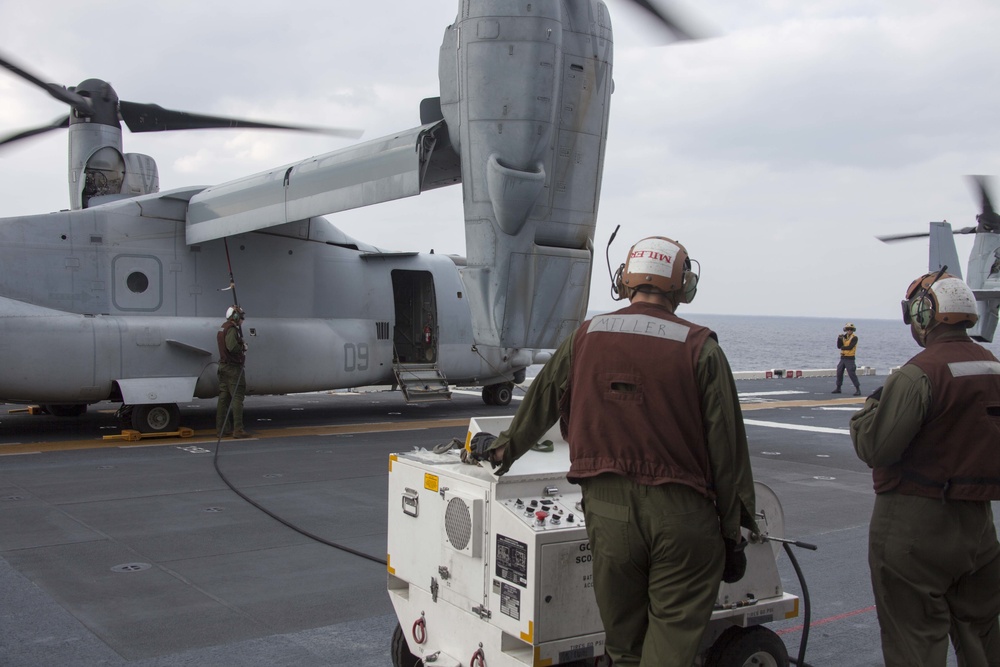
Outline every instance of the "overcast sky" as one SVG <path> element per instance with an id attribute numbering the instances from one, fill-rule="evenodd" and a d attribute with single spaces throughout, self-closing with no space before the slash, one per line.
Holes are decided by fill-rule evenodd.
<path id="1" fill-rule="evenodd" d="M 974 224 L 978 205 L 965 174 L 1000 174 L 1000 4 L 994 0 L 703 0 L 687 5 L 720 34 L 714 39 L 669 45 L 641 11 L 619 0 L 607 0 L 615 32 L 615 84 L 598 226 L 591 309 L 611 308 L 603 250 L 616 223 L 623 226 L 612 248 L 612 263 L 621 263 L 630 243 L 650 234 L 680 239 L 703 268 L 699 296 L 687 313 L 825 316 L 849 319 L 898 317 L 898 301 L 910 280 L 927 270 L 926 241 L 883 245 L 874 235 L 927 230 L 928 221 L 948 219 L 956 228 Z M 437 62 L 441 36 L 458 9 L 452 0 L 234 2 L 95 0 L 0 0 L 0 50 L 47 80 L 73 86 L 90 77 L 109 80 L 123 100 L 158 103 L 168 108 L 281 122 L 360 128 L 367 140 L 419 125 L 419 100 L 438 95 Z M 158 161 L 161 190 L 223 182 L 344 147 L 350 140 L 276 132 L 206 131 L 133 135 L 125 131 L 125 151 L 150 154 Z M 465 254 L 459 186 L 330 218 L 349 234 L 384 248 Z M 16 216 L 67 208 L 66 133 L 59 130 L 0 153 L 0 216 Z M 34 87 L 0 70 L 0 135 L 47 123 L 66 113 L 65 107 Z M 964 263 L 972 243 L 960 236 L 959 253 Z"/>

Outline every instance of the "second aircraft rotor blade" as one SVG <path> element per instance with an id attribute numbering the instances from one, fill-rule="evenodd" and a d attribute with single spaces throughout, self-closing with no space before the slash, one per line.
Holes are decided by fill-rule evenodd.
<path id="1" fill-rule="evenodd" d="M 276 129 L 315 133 L 352 138 L 359 138 L 363 131 L 352 129 L 315 127 L 272 123 L 192 113 L 167 109 L 159 105 L 120 101 L 120 110 L 122 118 L 131 132 L 147 132 L 177 130 L 233 128 Z"/>
<path id="2" fill-rule="evenodd" d="M 25 80 L 44 90 L 54 98 L 70 105 L 75 109 L 85 113 L 92 110 L 92 105 L 90 101 L 82 96 L 70 91 L 64 87 L 57 84 L 47 83 L 0 55 L 0 65 Z"/>
<path id="3" fill-rule="evenodd" d="M 69 116 L 58 118 L 50 124 L 27 130 L 22 131 L 5 137 L 0 138 L 0 146 L 8 145 L 21 140 L 49 132 L 55 130 L 69 127 Z"/>

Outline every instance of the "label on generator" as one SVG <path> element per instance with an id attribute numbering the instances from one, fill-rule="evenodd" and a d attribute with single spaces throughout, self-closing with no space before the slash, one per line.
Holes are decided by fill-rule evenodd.
<path id="1" fill-rule="evenodd" d="M 501 582 L 500 601 L 500 612 L 516 620 L 520 620 L 520 601 L 521 592 L 519 588 Z"/>
<path id="2" fill-rule="evenodd" d="M 496 556 L 495 560 L 496 566 L 495 575 L 501 578 L 523 587 L 527 586 L 528 545 L 503 535 L 498 534 L 496 542 Z"/>

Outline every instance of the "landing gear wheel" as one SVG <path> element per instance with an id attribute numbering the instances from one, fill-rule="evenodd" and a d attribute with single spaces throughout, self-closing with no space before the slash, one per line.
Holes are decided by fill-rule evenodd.
<path id="1" fill-rule="evenodd" d="M 49 414 L 58 417 L 76 417 L 85 414 L 87 410 L 87 404 L 47 404 L 42 406 Z"/>
<path id="2" fill-rule="evenodd" d="M 131 423 L 133 428 L 142 433 L 160 433 L 176 431 L 179 425 L 180 413 L 176 404 L 155 404 L 153 405 L 133 405 L 131 413 Z"/>
<path id="3" fill-rule="evenodd" d="M 787 650 L 782 641 L 774 632 L 763 626 L 744 628 L 735 626 L 726 630 L 713 645 L 706 656 L 705 663 L 706 667 L 788 667 L 789 663 Z"/>
<path id="4" fill-rule="evenodd" d="M 495 385 L 493 385 L 494 389 L 493 395 L 494 399 L 494 404 L 500 406 L 505 406 L 509 405 L 512 399 L 513 384 L 508 382 Z"/>
<path id="5" fill-rule="evenodd" d="M 418 667 L 420 660 L 410 652 L 402 628 L 398 623 L 392 635 L 391 648 L 390 653 L 393 667 Z"/>
<path id="6" fill-rule="evenodd" d="M 494 389 L 496 385 L 488 385 L 483 387 L 482 392 L 482 399 L 486 405 L 495 405 L 495 394 Z"/>

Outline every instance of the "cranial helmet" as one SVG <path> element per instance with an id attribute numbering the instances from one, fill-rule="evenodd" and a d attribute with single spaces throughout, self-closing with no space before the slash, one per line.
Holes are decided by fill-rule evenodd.
<path id="1" fill-rule="evenodd" d="M 930 272 L 912 282 L 906 292 L 906 299 L 902 301 L 903 316 L 904 324 L 914 322 L 920 329 L 926 329 L 934 322 L 949 324 L 964 323 L 966 328 L 973 326 L 978 320 L 976 301 L 973 292 L 963 280 L 949 274 L 940 272 Z"/>
<path id="2" fill-rule="evenodd" d="M 241 319 L 245 317 L 245 311 L 241 307 L 237 306 L 232 306 L 227 309 L 226 315 L 226 320 L 235 320 Z"/>
<path id="3" fill-rule="evenodd" d="M 692 263 L 685 248 L 679 243 L 665 237 L 649 237 L 641 240 L 631 247 L 625 262 L 620 268 L 615 287 L 618 296 L 630 298 L 637 288 L 648 285 L 666 294 L 678 293 L 680 303 L 690 303 L 696 294 L 699 275 L 692 271 Z"/>
<path id="4" fill-rule="evenodd" d="M 852 331 L 852 332 L 856 330 L 856 328 L 854 324 L 849 322 L 845 324 L 844 329 L 845 333 L 847 331 Z"/>

